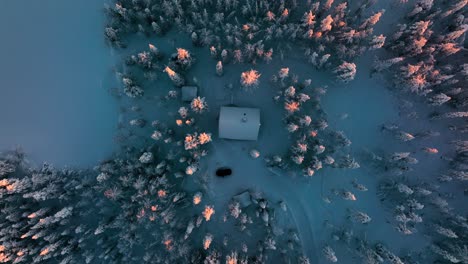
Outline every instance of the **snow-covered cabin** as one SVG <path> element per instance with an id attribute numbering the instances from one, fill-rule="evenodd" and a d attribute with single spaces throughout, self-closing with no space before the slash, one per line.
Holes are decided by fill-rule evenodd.
<path id="1" fill-rule="evenodd" d="M 257 140 L 261 123 L 260 122 L 260 110 L 256 108 L 227 107 L 226 107 L 221 107 L 220 111 L 219 120 L 219 138 L 242 140 Z"/>
<path id="2" fill-rule="evenodd" d="M 181 89 L 182 96 L 182 101 L 187 102 L 192 101 L 196 96 L 197 98 L 197 90 L 198 90 L 196 86 L 183 86 Z"/>

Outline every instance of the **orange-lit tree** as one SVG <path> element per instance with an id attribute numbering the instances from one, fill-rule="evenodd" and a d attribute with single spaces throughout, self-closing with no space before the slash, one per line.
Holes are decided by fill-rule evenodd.
<path id="1" fill-rule="evenodd" d="M 241 85 L 244 89 L 250 89 L 257 88 L 259 84 L 259 79 L 261 75 L 258 71 L 252 69 L 248 71 L 246 71 L 241 73 L 241 77 L 240 81 Z"/>
<path id="2" fill-rule="evenodd" d="M 185 83 L 185 79 L 180 75 L 170 68 L 171 67 L 166 66 L 164 70 L 164 72 L 166 72 L 168 76 L 176 86 L 180 87 L 184 85 Z"/>

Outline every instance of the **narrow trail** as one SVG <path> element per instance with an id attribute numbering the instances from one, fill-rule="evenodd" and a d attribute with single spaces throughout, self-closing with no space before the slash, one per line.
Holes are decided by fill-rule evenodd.
<path id="1" fill-rule="evenodd" d="M 271 178 L 261 187 L 270 193 L 274 193 L 276 196 L 281 197 L 286 204 L 293 217 L 294 222 L 295 222 L 298 234 L 301 240 L 303 253 L 305 255 L 313 262 L 318 259 L 317 248 L 316 242 L 314 238 L 314 233 L 312 228 L 313 224 L 313 214 L 314 216 L 313 207 L 305 205 L 298 192 L 292 191 L 297 189 L 298 182 L 291 179 L 284 175 L 279 175 L 270 172 L 269 174 Z"/>

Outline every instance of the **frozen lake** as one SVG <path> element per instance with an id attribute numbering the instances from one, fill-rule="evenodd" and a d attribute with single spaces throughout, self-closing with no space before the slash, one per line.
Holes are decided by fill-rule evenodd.
<path id="1" fill-rule="evenodd" d="M 118 116 L 117 104 L 107 91 L 111 86 L 113 60 L 109 49 L 105 44 L 102 32 L 105 19 L 103 8 L 104 0 L 86 0 L 82 1 L 58 0 L 30 1 L 22 0 L 4 0 L 0 9 L 0 32 L 2 39 L 0 46 L 0 87 L 1 91 L 0 102 L 0 151 L 19 146 L 36 162 L 47 161 L 57 165 L 89 166 L 108 156 L 114 148 L 113 140 Z"/>

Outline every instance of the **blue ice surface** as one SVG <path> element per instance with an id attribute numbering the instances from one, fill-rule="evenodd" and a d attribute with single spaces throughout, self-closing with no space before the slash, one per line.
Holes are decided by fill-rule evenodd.
<path id="1" fill-rule="evenodd" d="M 0 150 L 2 151 L 19 146 L 27 153 L 30 159 L 36 163 L 47 161 L 59 166 L 66 165 L 84 167 L 95 164 L 109 155 L 114 149 L 113 139 L 116 129 L 118 114 L 117 104 L 108 91 L 113 80 L 112 71 L 113 58 L 103 36 L 105 17 L 103 12 L 104 0 L 44 0 L 38 1 L 16 0 L 2 0 L 0 11 Z"/>

